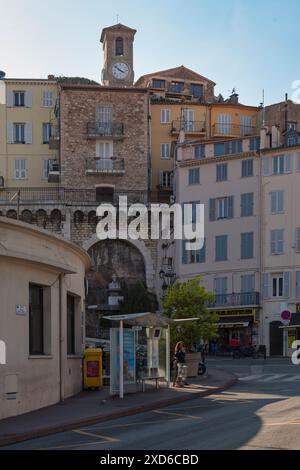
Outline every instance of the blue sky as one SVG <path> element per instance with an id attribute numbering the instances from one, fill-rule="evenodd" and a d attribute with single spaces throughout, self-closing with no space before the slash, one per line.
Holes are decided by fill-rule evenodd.
<path id="1" fill-rule="evenodd" d="M 216 92 L 227 97 L 234 86 L 238 90 L 241 102 L 256 105 L 262 100 L 262 89 L 265 89 L 265 104 L 282 100 L 285 92 L 292 94 L 292 82 L 300 79 L 299 45 L 300 41 L 300 0 L 264 0 L 162 0 L 84 0 L 0 0 L 0 70 L 4 70 L 8 77 L 43 78 L 48 74 L 84 76 L 99 81 L 102 64 L 102 51 L 99 41 L 101 28 L 117 23 L 117 13 L 121 22 L 138 30 L 134 47 L 135 78 L 144 74 L 182 64 L 217 82 Z"/>

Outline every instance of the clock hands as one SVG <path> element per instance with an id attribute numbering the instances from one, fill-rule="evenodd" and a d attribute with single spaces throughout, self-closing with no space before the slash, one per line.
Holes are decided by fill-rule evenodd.
<path id="1" fill-rule="evenodd" d="M 121 69 L 117 66 L 115 66 L 116 69 L 122 73 L 126 72 L 125 71 Z"/>

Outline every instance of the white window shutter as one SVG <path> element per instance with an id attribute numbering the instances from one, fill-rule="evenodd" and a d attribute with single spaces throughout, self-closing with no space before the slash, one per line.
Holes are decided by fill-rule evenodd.
<path id="1" fill-rule="evenodd" d="M 24 159 L 20 160 L 21 166 L 20 165 L 21 174 L 21 178 L 24 179 L 25 179 L 27 175 L 26 174 L 26 161 L 27 160 Z"/>
<path id="2" fill-rule="evenodd" d="M 264 300 L 269 298 L 269 273 L 262 273 L 262 292 Z"/>
<path id="3" fill-rule="evenodd" d="M 32 107 L 32 92 L 30 91 L 26 91 L 25 94 L 25 107 Z"/>
<path id="4" fill-rule="evenodd" d="M 300 296 L 300 271 L 296 271 L 296 296 L 299 300 Z"/>
<path id="5" fill-rule="evenodd" d="M 270 174 L 270 159 L 268 157 L 264 157 L 262 160 L 263 168 L 263 176 L 269 176 Z"/>
<path id="6" fill-rule="evenodd" d="M 26 123 L 25 126 L 25 140 L 26 144 L 32 144 L 32 123 Z"/>
<path id="7" fill-rule="evenodd" d="M 284 283 L 283 290 L 284 298 L 289 298 L 290 294 L 290 272 L 284 272 L 284 280 L 283 285 Z"/>
<path id="8" fill-rule="evenodd" d="M 13 123 L 9 122 L 7 124 L 7 143 L 13 143 L 14 141 L 14 128 Z"/>
<path id="9" fill-rule="evenodd" d="M 14 105 L 14 96 L 13 91 L 7 90 L 6 95 L 6 106 L 9 107 L 13 107 Z"/>
<path id="10" fill-rule="evenodd" d="M 287 154 L 286 156 L 285 154 L 285 173 L 291 173 L 292 169 L 292 156 L 291 154 Z"/>

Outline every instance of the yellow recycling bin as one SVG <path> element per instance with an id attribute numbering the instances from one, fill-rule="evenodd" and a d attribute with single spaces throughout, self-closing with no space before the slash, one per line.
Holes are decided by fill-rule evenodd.
<path id="1" fill-rule="evenodd" d="M 84 389 L 97 388 L 99 389 L 103 385 L 102 378 L 102 350 L 94 348 L 86 348 L 84 355 Z"/>

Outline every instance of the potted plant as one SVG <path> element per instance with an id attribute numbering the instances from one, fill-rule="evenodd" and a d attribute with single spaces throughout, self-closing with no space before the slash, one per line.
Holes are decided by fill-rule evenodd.
<path id="1" fill-rule="evenodd" d="M 218 315 L 208 311 L 206 305 L 214 300 L 214 294 L 207 291 L 201 283 L 201 278 L 197 277 L 186 282 L 176 282 L 173 286 L 169 287 L 163 301 L 163 308 L 165 314 L 174 319 L 187 319 L 187 321 L 177 322 L 179 324 L 171 327 L 171 345 L 174 351 L 175 344 L 179 341 L 183 341 L 186 347 L 186 362 L 188 366 L 188 376 L 191 377 L 198 375 L 198 366 L 201 356 L 201 352 L 195 352 L 195 346 L 202 340 L 207 341 L 218 336 L 217 331 L 217 325 Z"/>

